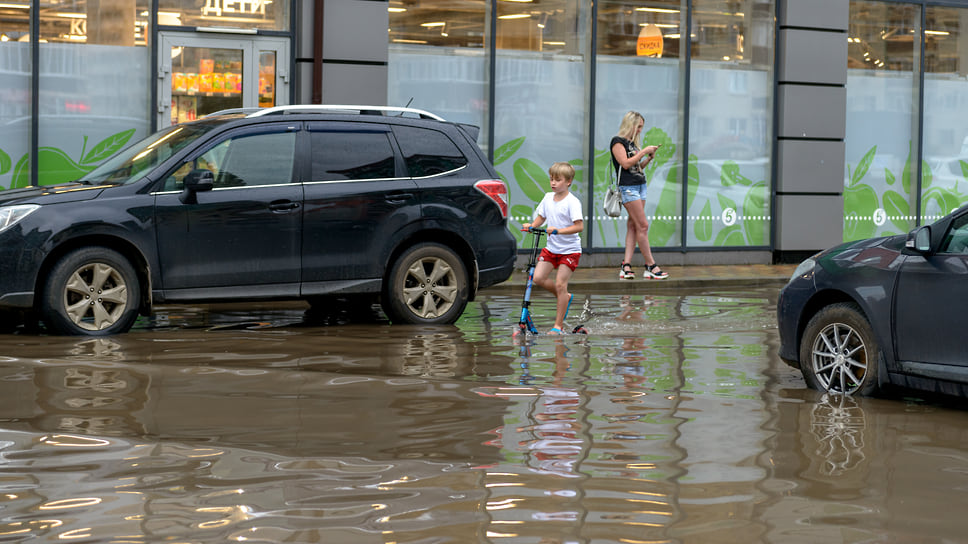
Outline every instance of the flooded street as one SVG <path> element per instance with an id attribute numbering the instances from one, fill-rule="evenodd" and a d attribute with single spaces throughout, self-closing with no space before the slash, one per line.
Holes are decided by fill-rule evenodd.
<path id="1" fill-rule="evenodd" d="M 469 305 L 457 326 L 389 326 L 378 313 L 349 307 L 318 316 L 301 305 L 162 307 L 128 334 L 104 339 L 66 338 L 24 333 L 0 337 L 0 541 L 125 542 L 529 543 L 954 542 L 966 540 L 960 504 L 968 487 L 968 411 L 932 401 L 830 397 L 811 391 L 776 355 L 775 289 L 588 296 L 582 316 L 591 334 L 513 339 L 521 297 L 486 293 Z M 538 296 L 532 306 L 539 330 L 550 328 L 555 314 L 550 296 Z"/>

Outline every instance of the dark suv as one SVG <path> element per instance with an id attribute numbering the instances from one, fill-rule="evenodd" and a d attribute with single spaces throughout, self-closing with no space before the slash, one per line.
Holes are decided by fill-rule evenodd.
<path id="1" fill-rule="evenodd" d="M 325 304 L 335 296 L 378 297 L 391 321 L 413 323 L 453 323 L 479 289 L 507 280 L 512 272 L 517 247 L 507 227 L 507 188 L 476 144 L 477 128 L 448 122 L 421 110 L 360 106 L 285 106 L 259 110 L 226 112 L 164 129 L 116 155 L 73 184 L 0 191 L 0 319 L 9 326 L 26 316 L 38 316 L 52 333 L 106 335 L 128 331 L 139 314 L 148 315 L 153 303 L 276 300 L 303 299 L 314 305 Z"/>

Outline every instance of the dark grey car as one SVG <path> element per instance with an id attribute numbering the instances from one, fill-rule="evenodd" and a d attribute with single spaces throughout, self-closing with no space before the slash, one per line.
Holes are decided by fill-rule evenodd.
<path id="1" fill-rule="evenodd" d="M 508 189 L 476 144 L 477 128 L 451 123 L 421 110 L 364 106 L 286 106 L 262 110 L 223 113 L 165 129 L 118 153 L 82 179 L 70 184 L 0 192 L 0 323 L 13 324 L 36 315 L 55 333 L 103 335 L 128 331 L 139 314 L 147 316 L 153 303 L 306 299 L 312 305 L 326 305 L 334 296 L 379 300 L 392 321 L 411 323 L 453 323 L 480 289 L 505 280 L 511 275 L 517 247 L 507 227 Z"/>
<path id="2" fill-rule="evenodd" d="M 968 321 L 965 307 L 968 302 L 968 206 L 964 206 L 934 223 L 916 228 L 908 234 L 845 243 L 819 253 L 803 262 L 780 294 L 777 307 L 781 359 L 801 371 L 808 385 L 818 390 L 872 395 L 890 385 L 950 395 L 968 395 Z"/>

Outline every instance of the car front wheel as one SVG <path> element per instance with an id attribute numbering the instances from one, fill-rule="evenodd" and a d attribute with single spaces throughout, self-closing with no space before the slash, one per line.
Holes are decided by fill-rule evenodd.
<path id="1" fill-rule="evenodd" d="M 449 248 L 435 243 L 422 243 L 407 250 L 393 265 L 384 294 L 383 307 L 391 320 L 414 324 L 447 324 L 455 322 L 463 312 L 468 299 L 468 286 L 467 273 L 460 258 Z"/>
<path id="2" fill-rule="evenodd" d="M 868 321 L 858 306 L 852 303 L 839 303 L 825 307 L 809 321 L 802 338 L 800 352 L 800 366 L 807 384 L 815 389 L 834 393 L 868 395 L 874 394 L 878 388 L 878 366 L 881 356 L 881 351 Z"/>
<path id="3" fill-rule="evenodd" d="M 136 272 L 126 258 L 116 251 L 100 247 L 90 247 L 75 250 L 65 255 L 50 271 L 43 297 L 41 310 L 45 324 L 55 334 L 101 336 L 127 332 L 138 316 L 140 289 Z"/>

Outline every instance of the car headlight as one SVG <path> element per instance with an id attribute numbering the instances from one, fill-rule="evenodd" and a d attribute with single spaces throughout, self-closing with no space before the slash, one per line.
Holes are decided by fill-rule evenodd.
<path id="1" fill-rule="evenodd" d="M 41 206 L 34 204 L 28 204 L 26 205 L 17 205 L 4 207 L 0 207 L 0 232 L 1 232 L 16 224 Z"/>
<path id="2" fill-rule="evenodd" d="M 802 276 L 806 276 L 812 272 L 816 265 L 816 260 L 812 257 L 805 260 L 799 264 L 793 273 L 790 279 L 791 282 L 797 278 Z"/>

